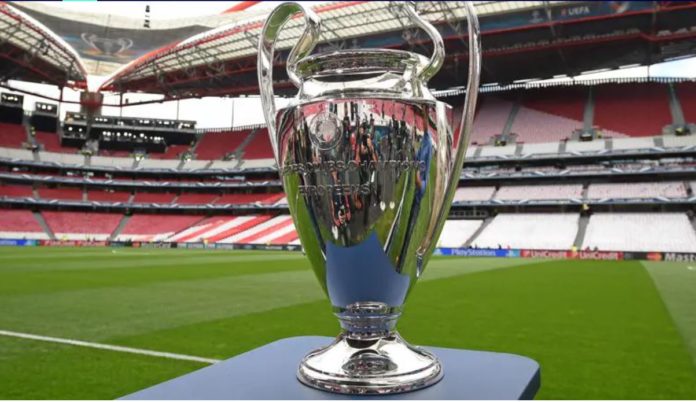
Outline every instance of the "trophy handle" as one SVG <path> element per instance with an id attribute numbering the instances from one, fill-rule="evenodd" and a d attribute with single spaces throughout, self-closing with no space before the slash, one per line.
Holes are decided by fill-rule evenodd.
<path id="1" fill-rule="evenodd" d="M 454 159 L 453 173 L 448 184 L 446 198 L 450 203 L 458 184 L 460 175 L 472 130 L 480 79 L 482 53 L 481 49 L 480 28 L 478 19 L 475 12 L 474 7 L 471 2 L 464 2 L 464 9 L 467 15 L 469 60 L 468 77 L 464 104 L 461 121 L 459 127 L 459 137 L 456 146 L 456 153 Z"/>
<path id="2" fill-rule="evenodd" d="M 400 4 L 413 23 L 426 32 L 433 42 L 433 53 L 427 63 L 423 65 L 419 65 L 416 69 L 416 76 L 424 82 L 428 82 L 439 71 L 443 64 L 445 59 L 445 49 L 443 39 L 439 32 L 432 24 L 421 17 L 415 9 L 416 1 L 410 1 Z"/>
<path id="3" fill-rule="evenodd" d="M 258 49 L 257 70 L 260 89 L 260 95 L 263 111 L 276 161 L 280 163 L 278 159 L 278 148 L 275 124 L 276 111 L 272 76 L 273 70 L 274 46 L 284 24 L 296 13 L 303 12 L 305 25 L 305 29 L 298 41 L 289 54 L 286 64 L 286 71 L 291 82 L 299 88 L 301 84 L 300 80 L 295 72 L 295 66 L 298 61 L 308 55 L 314 49 L 320 34 L 320 19 L 314 11 L 298 3 L 288 2 L 279 5 L 272 11 L 266 20 L 261 33 Z"/>

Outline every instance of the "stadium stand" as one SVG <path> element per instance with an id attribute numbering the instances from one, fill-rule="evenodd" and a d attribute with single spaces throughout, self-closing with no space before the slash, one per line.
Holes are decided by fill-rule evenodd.
<path id="1" fill-rule="evenodd" d="M 58 240 L 107 240 L 119 223 L 123 215 L 114 213 L 72 212 L 60 211 L 44 211 L 42 214 L 46 222 L 53 232 Z"/>
<path id="2" fill-rule="evenodd" d="M 485 146 L 481 147 L 481 151 L 479 155 L 481 157 L 504 156 L 510 156 L 514 154 L 516 150 L 516 144 L 510 144 L 503 146 Z"/>
<path id="3" fill-rule="evenodd" d="M 490 200 L 494 193 L 496 189 L 494 186 L 485 186 L 483 187 L 470 187 L 458 188 L 455 193 L 453 201 L 456 202 L 481 201 Z"/>
<path id="4" fill-rule="evenodd" d="M 579 153 L 588 152 L 597 152 L 606 149 L 606 144 L 604 140 L 596 140 L 586 142 L 582 141 L 568 141 L 566 145 L 566 152 L 575 152 Z"/>
<path id="5" fill-rule="evenodd" d="M 244 140 L 249 135 L 250 131 L 246 130 L 244 131 L 238 131 L 214 132 L 205 133 L 198 143 L 195 150 L 197 159 L 202 160 L 211 160 L 220 159 L 228 153 L 234 152 Z"/>
<path id="6" fill-rule="evenodd" d="M 267 129 L 263 128 L 254 133 L 254 136 L 244 149 L 244 158 L 248 160 L 273 158 L 273 152 L 268 135 Z"/>
<path id="7" fill-rule="evenodd" d="M 90 190 L 88 192 L 87 199 L 90 201 L 118 202 L 127 202 L 131 195 L 129 192 L 119 191 L 110 191 Z"/>
<path id="8" fill-rule="evenodd" d="M 686 189 L 683 182 L 654 182 L 652 183 L 594 183 L 589 186 L 587 194 L 588 199 L 622 198 L 626 199 L 631 198 L 655 198 L 659 197 L 670 198 L 681 198 L 686 197 Z"/>
<path id="9" fill-rule="evenodd" d="M 692 134 L 693 135 L 683 136 L 666 135 L 662 137 L 662 140 L 665 148 L 677 148 L 692 147 L 696 146 L 696 135 Z"/>
<path id="10" fill-rule="evenodd" d="M 668 252 L 696 252 L 696 233 L 686 214 L 682 213 L 596 213 L 590 217 L 582 248 L 597 249 L 607 251 L 626 251 L 649 252 L 657 251 Z"/>
<path id="11" fill-rule="evenodd" d="M 134 195 L 133 202 L 136 203 L 153 203 L 168 204 L 174 201 L 176 195 L 169 193 L 151 193 L 139 192 Z"/>
<path id="12" fill-rule="evenodd" d="M 13 197 L 33 197 L 33 192 L 31 186 L 21 185 L 0 185 L 0 196 Z"/>
<path id="13" fill-rule="evenodd" d="M 179 196 L 176 201 L 177 204 L 203 204 L 212 203 L 218 196 L 214 194 L 185 193 Z"/>
<path id="14" fill-rule="evenodd" d="M 130 217 L 117 239 L 123 241 L 156 241 L 163 240 L 181 231 L 202 220 L 203 216 L 189 215 L 163 214 L 135 214 Z"/>
<path id="15" fill-rule="evenodd" d="M 4 147 L 15 148 L 21 148 L 23 143 L 27 141 L 27 134 L 25 130 L 24 126 L 17 124 L 12 124 L 8 123 L 0 122 L 0 146 Z"/>
<path id="16" fill-rule="evenodd" d="M 41 160 L 47 162 L 52 162 L 65 165 L 85 165 L 85 156 L 77 154 L 75 149 L 74 153 L 65 153 L 45 152 L 41 152 L 40 155 Z M 126 166 L 132 166 L 132 161 Z"/>
<path id="17" fill-rule="evenodd" d="M 41 199 L 53 199 L 72 200 L 83 201 L 83 190 L 75 188 L 38 188 L 38 193 Z"/>
<path id="18" fill-rule="evenodd" d="M 532 143 L 555 142 L 570 137 L 574 130 L 583 128 L 583 116 L 587 93 L 587 89 L 571 88 L 548 88 L 541 90 L 523 91 L 521 104 L 510 131 L 518 135 L 518 142 Z"/>
<path id="19" fill-rule="evenodd" d="M 286 234 L 294 230 L 292 219 L 289 215 L 281 215 L 266 220 L 243 231 L 241 231 L 222 240 L 223 243 L 261 244 L 270 243 L 273 239 Z"/>
<path id="20" fill-rule="evenodd" d="M 612 150 L 630 150 L 651 148 L 655 147 L 654 138 L 652 137 L 643 137 L 641 138 L 619 138 L 613 139 L 612 144 Z"/>
<path id="21" fill-rule="evenodd" d="M 220 197 L 213 202 L 216 204 L 245 204 L 259 202 L 265 204 L 272 204 L 284 197 L 284 193 L 266 194 L 267 193 L 257 194 L 234 193 L 232 194 L 225 194 Z"/>
<path id="22" fill-rule="evenodd" d="M 533 249 L 548 249 L 567 250 L 571 248 L 575 239 L 578 229 L 579 214 L 563 213 L 551 213 L 547 214 L 537 213 L 523 213 L 519 214 L 501 213 L 496 216 L 471 243 L 472 247 L 483 248 L 510 248 Z"/>
<path id="23" fill-rule="evenodd" d="M 61 145 L 59 135 L 55 133 L 39 131 L 35 131 L 35 137 L 37 142 L 43 145 L 43 151 L 61 153 L 74 153 L 78 151 L 78 149 L 73 147 L 65 147 Z"/>
<path id="24" fill-rule="evenodd" d="M 613 137 L 638 136 L 651 136 L 661 134 L 664 126 L 672 123 L 672 117 L 669 107 L 668 88 L 665 84 L 646 83 L 639 85 L 606 84 L 595 87 L 595 109 L 594 124 L 603 130 L 611 131 L 607 133 Z"/>
<path id="25" fill-rule="evenodd" d="M 686 122 L 696 124 L 696 83 L 690 82 L 685 82 L 683 83 L 676 84 L 676 91 Z"/>
<path id="26" fill-rule="evenodd" d="M 502 186 L 495 195 L 495 200 L 550 200 L 573 199 L 578 199 L 582 198 L 582 185 L 577 184 L 567 185 L 545 185 L 523 186 Z"/>
<path id="27" fill-rule="evenodd" d="M 450 247 L 455 248 L 464 246 L 467 240 L 471 238 L 481 226 L 483 222 L 482 220 L 446 220 L 442 233 L 439 238 L 438 247 Z"/>
<path id="28" fill-rule="evenodd" d="M 164 153 L 151 153 L 147 156 L 154 159 L 179 159 L 181 155 L 189 149 L 189 145 L 179 145 L 173 144 L 175 145 L 169 145 Z"/>
<path id="29" fill-rule="evenodd" d="M 488 144 L 491 137 L 495 135 L 501 134 L 512 109 L 513 103 L 495 96 L 483 96 L 480 101 L 481 103 L 474 121 L 473 132 L 470 141 L 473 144 Z"/>
<path id="30" fill-rule="evenodd" d="M 31 211 L 27 210 L 4 209 L 0 209 L 0 238 L 25 239 L 30 239 L 47 240 L 48 236 L 33 215 Z"/>
<path id="31" fill-rule="evenodd" d="M 209 242 L 232 243 L 228 239 L 256 226 L 261 224 L 272 218 L 270 215 L 249 215 L 245 216 L 236 217 L 235 220 L 228 222 L 204 234 L 201 238 Z"/>

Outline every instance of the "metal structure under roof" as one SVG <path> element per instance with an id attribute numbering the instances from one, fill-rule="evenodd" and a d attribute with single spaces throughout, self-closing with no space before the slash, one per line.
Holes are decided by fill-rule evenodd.
<path id="1" fill-rule="evenodd" d="M 653 64 L 673 57 L 696 53 L 696 2 L 592 2 L 570 1 L 515 1 L 505 2 L 477 1 L 475 5 L 482 26 L 484 58 L 483 69 L 483 82 L 511 83 L 516 80 L 547 78 L 562 74 L 577 75 L 585 71 L 631 64 Z M 266 15 L 258 15 L 207 31 L 180 42 L 153 52 L 123 67 L 108 78 L 100 89 L 107 91 L 138 91 L 160 93 L 170 98 L 253 94 L 258 92 L 255 75 L 257 39 Z M 314 7 L 322 19 L 322 39 L 315 52 L 332 51 L 349 48 L 395 48 L 429 54 L 431 45 L 423 33 L 411 25 L 392 2 L 347 1 L 322 4 Z M 460 79 L 466 75 L 466 21 L 459 1 L 433 2 L 417 3 L 419 13 L 437 27 L 445 40 L 448 56 L 445 66 L 430 84 L 437 89 L 465 84 Z M 296 17 L 286 24 L 277 44 L 275 80 L 278 94 L 292 89 L 283 69 L 285 56 L 302 31 L 302 20 Z"/>
<path id="2" fill-rule="evenodd" d="M 168 90 L 161 78 L 164 74 L 176 71 L 180 71 L 192 78 L 196 75 L 196 69 L 202 66 L 209 67 L 214 72 L 223 73 L 224 65 L 226 61 L 255 56 L 257 49 L 259 35 L 265 19 L 265 15 L 224 26 L 196 35 L 173 46 L 164 48 L 122 68 L 111 76 L 101 88 L 112 88 L 126 87 L 128 83 L 154 78 L 159 79 L 163 90 Z M 344 46 L 345 41 L 355 38 L 415 28 L 392 2 L 372 1 L 344 1 L 324 4 L 313 8 L 322 17 L 323 47 L 338 49 Z M 457 1 L 417 2 L 418 12 L 428 20 L 439 23 L 447 22 L 460 33 L 465 30 L 465 15 L 463 9 L 463 2 Z M 569 3 L 533 1 L 505 2 L 477 1 L 475 6 L 479 16 L 510 12 L 538 7 L 548 3 Z M 294 18 L 287 23 L 275 47 L 281 51 L 290 49 L 303 30 L 301 18 Z"/>
<path id="3" fill-rule="evenodd" d="M 62 87 L 69 86 L 83 86 L 86 81 L 87 74 L 78 54 L 61 38 L 56 35 L 42 24 L 26 14 L 6 3 L 0 3 L 0 58 L 4 60 L 0 67 L 0 81 L 8 79 L 23 79 L 29 81 L 44 82 Z"/>

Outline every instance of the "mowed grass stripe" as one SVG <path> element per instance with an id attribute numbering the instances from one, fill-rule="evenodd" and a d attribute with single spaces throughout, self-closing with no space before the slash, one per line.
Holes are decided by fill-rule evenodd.
<path id="1" fill-rule="evenodd" d="M 540 362 L 542 369 L 541 399 L 696 399 L 696 374 L 683 341 L 663 305 L 650 277 L 639 262 L 583 261 L 550 261 L 545 263 L 456 277 L 424 283 L 415 290 L 400 323 L 401 331 L 407 339 L 418 344 L 508 352 L 529 356 Z"/>
<path id="2" fill-rule="evenodd" d="M 38 254 L 36 258 L 9 258 L 2 260 L 1 272 L 54 271 L 107 269 L 120 268 L 131 266 L 146 267 L 171 266 L 186 261 L 200 265 L 216 263 L 220 264 L 251 261 L 277 261 L 304 260 L 300 254 L 289 255 L 285 253 L 271 254 L 232 254 L 228 252 L 219 252 L 211 251 L 207 253 L 198 252 L 191 255 L 179 255 L 180 252 L 173 251 L 154 254 L 143 253 L 126 255 L 110 253 L 109 249 L 104 249 L 103 254 L 71 254 L 67 256 Z"/>
<path id="3" fill-rule="evenodd" d="M 542 398 L 562 399 L 696 398 L 696 377 L 689 356 L 650 279 L 639 263 L 548 261 L 538 263 L 425 281 L 416 288 L 399 324 L 399 331 L 414 344 L 497 351 L 528 355 L 542 364 Z M 184 353 L 224 358 L 284 337 L 304 335 L 334 336 L 340 331 L 326 300 L 319 301 L 178 327 L 111 341 L 116 343 L 153 347 L 157 345 Z M 460 265 L 459 259 L 450 259 L 453 264 Z"/>
<path id="4" fill-rule="evenodd" d="M 209 266 L 174 266 L 168 271 L 152 272 L 148 269 L 123 272 L 107 275 L 98 270 L 80 274 L 63 272 L 50 274 L 50 280 L 36 281 L 37 274 L 29 272 L 23 280 L 4 280 L 0 288 L 9 287 L 0 297 L 0 303 L 7 313 L 0 316 L 0 328 L 11 330 L 92 341 L 97 341 L 222 318 L 235 316 L 324 299 L 324 294 L 310 270 L 295 267 L 290 271 L 274 272 L 268 261 L 257 261 L 253 263 L 239 264 L 209 274 L 198 270 L 211 270 Z M 515 262 L 511 259 L 504 264 L 489 260 L 470 260 L 468 264 L 441 263 L 434 260 L 424 279 L 450 276 L 508 265 Z M 75 287 L 75 290 L 57 291 L 56 287 Z M 278 262 L 286 268 L 296 261 Z M 27 291 L 23 291 L 19 283 L 25 283 Z"/>
<path id="5" fill-rule="evenodd" d="M 5 311 L 0 317 L 0 328 L 18 331 L 94 341 L 99 341 L 116 336 L 130 335 L 220 318 L 235 316 L 318 299 L 324 296 L 308 270 L 264 274 L 259 267 L 260 274 L 220 277 L 208 279 L 157 282 L 142 286 L 108 287 L 42 294 L 0 296 L 0 304 Z"/>
<path id="6" fill-rule="evenodd" d="M 502 351 L 527 355 L 542 362 L 542 398 L 696 398 L 696 378 L 688 351 L 647 273 L 639 263 L 451 258 L 432 259 L 421 283 L 415 288 L 399 326 L 406 339 L 419 344 Z M 293 258 L 275 261 L 242 261 L 226 265 L 194 263 L 195 259 L 184 258 L 168 267 L 93 269 L 86 268 L 78 272 L 47 269 L 46 274 L 74 273 L 72 280 L 82 281 L 80 288 L 60 290 L 45 283 L 22 282 L 28 293 L 12 293 L 11 287 L 3 287 L 4 273 L 0 262 L 0 328 L 20 331 L 24 329 L 5 325 L 9 321 L 19 326 L 43 329 L 28 332 L 223 359 L 280 338 L 298 335 L 337 335 L 338 326 L 324 295 L 300 253 Z M 94 374 L 85 369 L 68 378 L 61 370 L 70 372 L 84 348 L 62 349 L 47 354 L 51 358 L 41 361 L 45 368 L 15 372 L 36 356 L 35 342 L 23 340 L 26 349 L 3 354 L 0 348 L 0 383 L 35 396 L 55 383 L 48 394 L 68 380 L 79 385 L 88 398 L 113 398 L 162 381 L 156 364 L 149 375 L 123 369 L 143 362 L 131 362 L 126 353 L 96 352 L 123 356 L 114 360 L 113 384 L 95 383 Z M 111 287 L 106 279 L 118 272 L 127 272 Z M 156 250 L 165 255 L 178 256 L 183 250 Z M 123 267 L 142 259 L 123 258 Z M 205 256 L 209 251 L 193 252 Z"/>
<path id="7" fill-rule="evenodd" d="M 7 337 L 54 343 L 80 347 L 141 355 L 177 360 L 192 361 L 200 363 L 213 364 L 219 362 L 219 360 L 196 356 L 186 355 L 159 351 L 105 344 L 101 343 L 87 342 L 79 340 L 53 337 L 10 331 L 0 330 L 0 336 Z"/>
<path id="8" fill-rule="evenodd" d="M 206 366 L 207 364 L 186 361 L 163 359 L 117 352 L 91 349 L 38 341 L 0 337 L 0 399 L 114 399 Z"/>
<path id="9" fill-rule="evenodd" d="M 696 367 L 696 263 L 652 262 L 642 262 L 650 274 L 663 300 L 690 351 L 693 362 Z"/>
<path id="10" fill-rule="evenodd" d="M 72 263 L 60 260 L 50 263 L 52 269 L 32 270 L 13 269 L 9 271 L 0 267 L 0 295 L 14 295 L 44 293 L 107 287 L 134 286 L 145 286 L 157 283 L 183 281 L 264 273 L 308 270 L 308 263 L 303 259 L 282 259 L 277 256 L 246 256 L 242 259 L 238 258 L 197 259 L 169 258 L 154 265 L 152 260 L 143 258 L 138 260 L 120 260 L 112 262 L 112 268 L 106 268 L 95 263 L 86 268 L 78 269 Z"/>

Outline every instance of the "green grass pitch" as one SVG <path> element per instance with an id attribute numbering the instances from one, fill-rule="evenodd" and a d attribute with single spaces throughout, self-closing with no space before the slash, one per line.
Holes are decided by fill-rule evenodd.
<path id="1" fill-rule="evenodd" d="M 542 388 L 538 398 L 607 399 L 696 399 L 696 267 L 678 263 L 575 261 L 454 258 L 433 258 L 407 304 L 398 329 L 413 344 L 517 353 L 536 359 L 542 365 Z M 300 253 L 88 248 L 0 248 L 0 330 L 72 339 L 218 359 L 224 359 L 281 338 L 300 335 L 336 335 L 339 327 L 304 257 Z M 9 337 L 0 335 L 0 399 L 105 399 L 116 398 L 205 366 L 200 363 Z"/>

